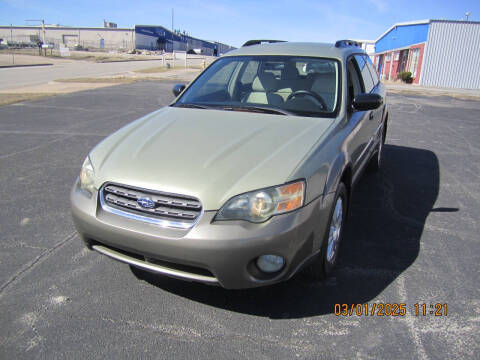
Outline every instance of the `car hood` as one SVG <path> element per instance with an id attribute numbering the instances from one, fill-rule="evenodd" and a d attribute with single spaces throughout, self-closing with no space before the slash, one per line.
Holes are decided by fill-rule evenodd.
<path id="1" fill-rule="evenodd" d="M 127 125 L 105 139 L 92 150 L 90 157 L 95 173 L 95 185 L 99 188 L 104 182 L 114 182 L 149 189 L 194 196 L 200 199 L 205 210 L 217 210 L 232 196 L 249 191 L 283 183 L 293 179 L 289 177 L 315 143 L 332 123 L 334 119 L 329 119 L 215 110 L 166 107 Z"/>

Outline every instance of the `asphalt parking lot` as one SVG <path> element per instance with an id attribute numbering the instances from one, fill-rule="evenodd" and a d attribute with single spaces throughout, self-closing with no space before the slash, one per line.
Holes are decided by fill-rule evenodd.
<path id="1" fill-rule="evenodd" d="M 0 359 L 84 358 L 241 359 L 263 358 L 350 359 L 475 359 L 480 355 L 479 229 L 480 207 L 480 102 L 459 100 L 447 97 L 390 96 L 391 114 L 382 172 L 377 175 L 365 175 L 356 189 L 350 221 L 346 230 L 339 267 L 333 277 L 325 282 L 313 282 L 303 275 L 273 287 L 234 291 L 149 275 L 85 249 L 74 231 L 69 208 L 69 191 L 89 150 L 103 138 L 125 124 L 172 101 L 171 82 L 139 82 L 0 107 Z M 406 303 L 407 316 L 335 316 L 334 304 Z M 447 316 L 429 315 L 430 304 L 448 304 Z M 415 315 L 415 303 L 427 304 L 427 316 Z"/>

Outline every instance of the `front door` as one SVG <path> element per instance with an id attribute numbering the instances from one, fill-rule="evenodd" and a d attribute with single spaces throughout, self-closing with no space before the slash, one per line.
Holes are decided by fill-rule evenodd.
<path id="1" fill-rule="evenodd" d="M 361 168 L 365 158 L 368 144 L 370 140 L 369 125 L 369 111 L 361 111 L 353 110 L 352 105 L 351 105 L 355 96 L 361 93 L 365 92 L 359 69 L 354 57 L 351 57 L 347 63 L 348 103 L 347 108 L 350 113 L 348 125 L 350 128 L 350 137 L 347 141 L 348 152 L 351 157 L 354 179 Z"/>
<path id="2" fill-rule="evenodd" d="M 406 67 L 408 58 L 408 54 L 409 50 L 407 49 L 400 51 L 400 59 L 398 69 L 398 73 L 406 71 Z"/>

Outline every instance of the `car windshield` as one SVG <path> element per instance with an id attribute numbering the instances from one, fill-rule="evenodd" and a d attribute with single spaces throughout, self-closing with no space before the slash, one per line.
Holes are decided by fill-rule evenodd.
<path id="1" fill-rule="evenodd" d="M 249 111 L 288 115 L 332 117 L 336 114 L 339 104 L 339 62 L 333 59 L 305 57 L 281 56 L 239 56 L 221 58 L 209 67 L 184 93 L 174 106 L 221 109 L 235 111 Z"/>

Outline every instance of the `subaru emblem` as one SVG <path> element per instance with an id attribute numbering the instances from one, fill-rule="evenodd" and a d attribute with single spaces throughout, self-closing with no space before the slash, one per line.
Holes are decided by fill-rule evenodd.
<path id="1" fill-rule="evenodd" d="M 151 209 L 154 208 L 155 204 L 155 202 L 149 197 L 142 197 L 137 200 L 137 203 L 143 208 Z"/>

